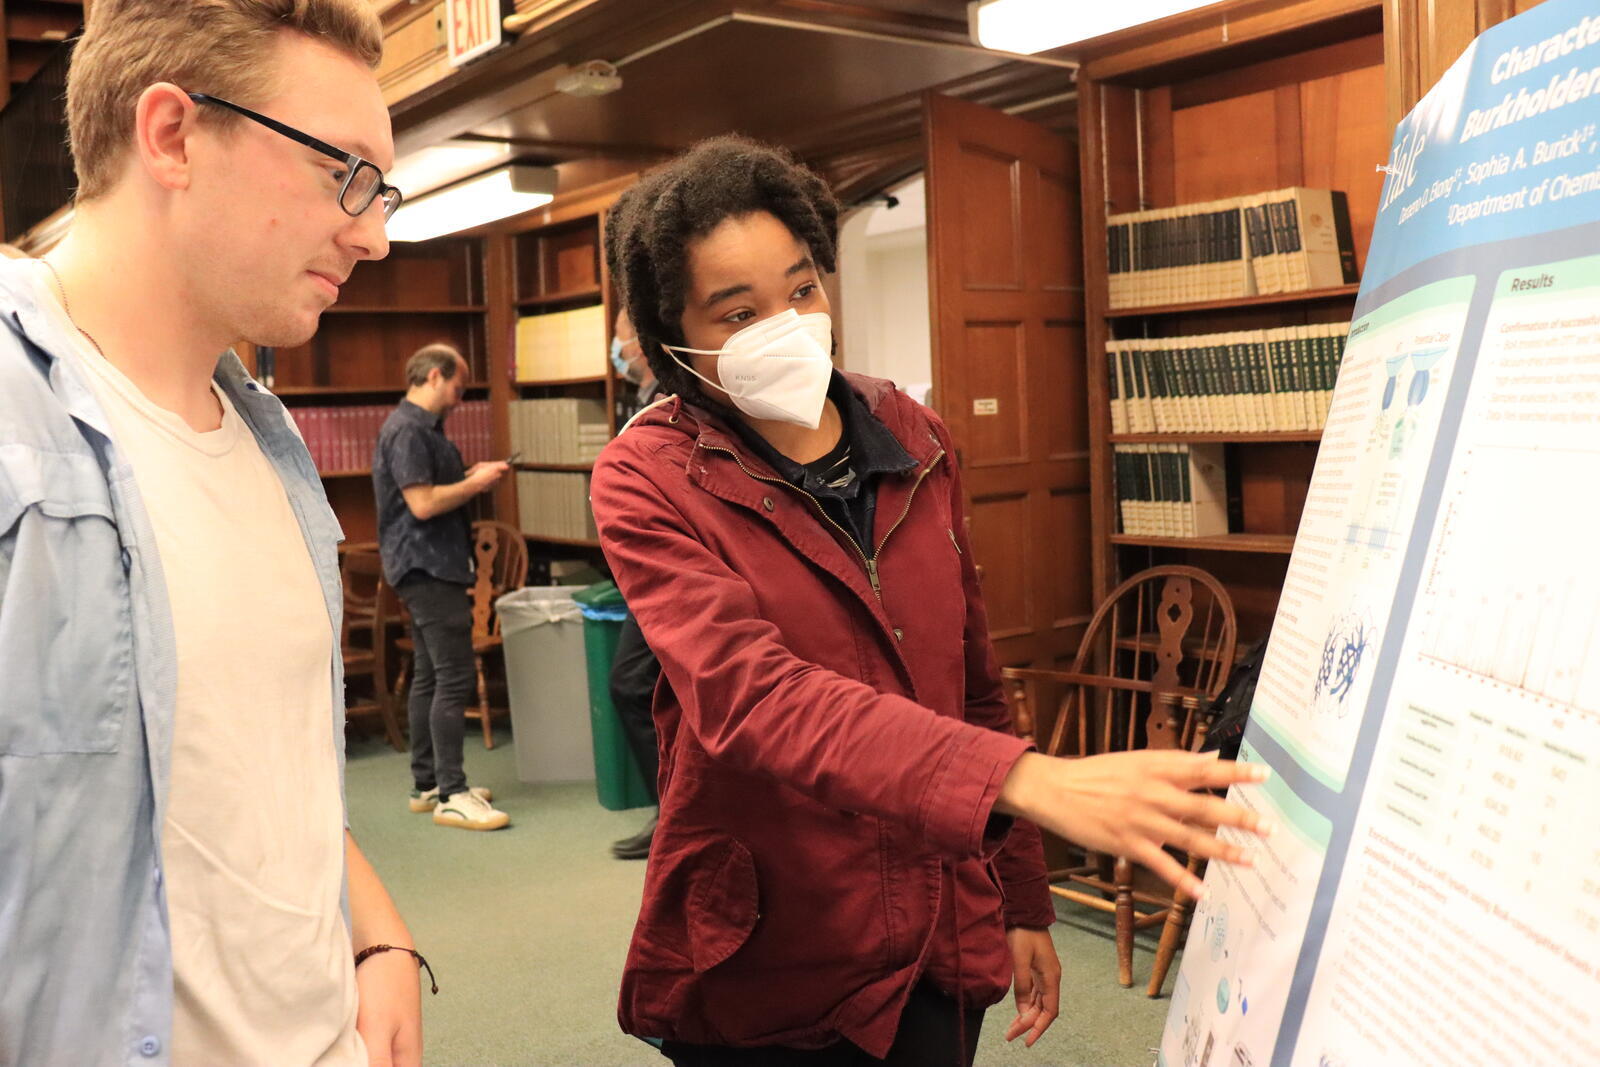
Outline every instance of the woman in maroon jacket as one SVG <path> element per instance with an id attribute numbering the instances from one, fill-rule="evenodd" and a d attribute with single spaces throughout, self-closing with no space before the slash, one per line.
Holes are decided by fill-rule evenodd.
<path id="1" fill-rule="evenodd" d="M 594 470 L 592 500 L 603 546 L 619 584 L 666 676 L 654 704 L 661 748 L 661 812 L 618 1010 L 626 1032 L 663 1041 L 666 1055 L 684 1064 L 970 1064 L 983 1011 L 1015 984 L 1018 1016 L 1006 1036 L 1034 1042 L 1056 1016 L 1060 970 L 1047 929 L 1054 920 L 1038 830 L 1023 816 L 1084 844 L 1133 856 L 1193 892 L 1199 887 L 1160 847 L 1169 842 L 1224 861 L 1244 858 L 1209 832 L 1220 823 L 1259 830 L 1249 812 L 1188 790 L 1257 779 L 1258 770 L 1180 753 L 1136 753 L 1069 761 L 1042 757 L 1012 733 L 964 527 L 962 495 L 947 431 L 935 415 L 883 381 L 834 372 L 822 272 L 834 270 L 837 205 L 821 180 L 774 150 L 738 138 L 709 140 L 648 176 L 617 203 L 606 228 L 607 257 L 653 371 L 667 392 L 607 448 Z"/>

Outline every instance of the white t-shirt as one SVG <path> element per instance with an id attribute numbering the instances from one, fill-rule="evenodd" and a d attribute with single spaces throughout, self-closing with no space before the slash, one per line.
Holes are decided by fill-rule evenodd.
<path id="1" fill-rule="evenodd" d="M 365 1047 L 355 1029 L 357 998 L 350 938 L 341 907 L 345 839 L 330 699 L 335 638 L 313 563 L 279 476 L 226 396 L 213 384 L 224 413 L 220 429 L 201 434 L 148 398 L 83 339 L 76 362 L 110 422 L 116 444 L 128 461 L 150 517 L 171 603 L 178 667 L 170 797 L 161 840 L 175 976 L 173 1064 L 366 1065 Z M 43 306 L 54 310 L 69 336 L 82 338 L 61 309 L 53 280 L 41 265 L 37 282 Z"/>

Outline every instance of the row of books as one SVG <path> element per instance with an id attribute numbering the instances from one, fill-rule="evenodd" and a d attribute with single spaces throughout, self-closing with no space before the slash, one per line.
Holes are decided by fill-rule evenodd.
<path id="1" fill-rule="evenodd" d="M 524 382 L 555 381 L 601 377 L 608 373 L 609 364 L 607 331 L 603 305 L 594 305 L 573 310 L 520 317 L 516 329 L 516 378 Z"/>
<path id="2" fill-rule="evenodd" d="M 370 471 L 381 426 L 394 409 L 394 405 L 324 406 L 290 408 L 319 473 Z M 467 466 L 490 459 L 492 450 L 490 410 L 487 399 L 463 402 L 445 420 L 445 433 L 460 451 Z"/>
<path id="3" fill-rule="evenodd" d="M 553 464 L 580 464 L 593 462 L 610 438 L 605 400 L 584 398 L 551 398 L 510 401 L 509 408 L 512 450 L 520 454 L 523 462 Z"/>
<path id="4" fill-rule="evenodd" d="M 1264 432 L 1320 429 L 1326 419 L 1349 331 L 1348 323 L 1333 323 L 1203 335 L 1111 341 L 1107 346 L 1110 410 L 1112 433 L 1213 432 Z"/>
<path id="5" fill-rule="evenodd" d="M 1108 216 L 1107 223 L 1109 302 L 1112 309 L 1229 299 L 1340 286 L 1358 281 L 1347 196 L 1338 191 L 1294 187 L 1247 196 Z"/>
<path id="6" fill-rule="evenodd" d="M 1222 444 L 1195 445 L 1152 444 L 1148 445 L 1119 445 L 1114 448 L 1114 470 L 1122 533 L 1144 536 L 1197 537 L 1228 533 L 1226 476 Z"/>
<path id="7" fill-rule="evenodd" d="M 530 536 L 572 541 L 597 539 L 598 535 L 589 501 L 589 475 L 575 472 L 518 472 L 517 477 L 517 490 L 519 521 L 522 532 Z"/>

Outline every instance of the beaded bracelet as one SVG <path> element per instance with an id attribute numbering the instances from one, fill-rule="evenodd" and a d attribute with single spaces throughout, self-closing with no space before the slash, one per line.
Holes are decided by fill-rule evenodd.
<path id="1" fill-rule="evenodd" d="M 367 958 L 378 953 L 388 951 L 401 951 L 409 954 L 416 959 L 421 968 L 426 969 L 430 980 L 432 994 L 436 996 L 439 990 L 431 968 L 425 958 L 414 949 L 386 944 L 375 944 L 364 949 L 355 956 L 354 966 L 358 966 Z"/>

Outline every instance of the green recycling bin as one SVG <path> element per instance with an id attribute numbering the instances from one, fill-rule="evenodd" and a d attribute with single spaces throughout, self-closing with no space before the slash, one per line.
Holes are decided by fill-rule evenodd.
<path id="1" fill-rule="evenodd" d="M 610 697 L 609 677 L 623 622 L 627 617 L 626 605 L 614 582 L 607 580 L 588 587 L 572 595 L 582 614 L 597 795 L 602 806 L 610 810 L 622 810 L 653 805 L 654 800 L 628 744 L 620 719 Z"/>

